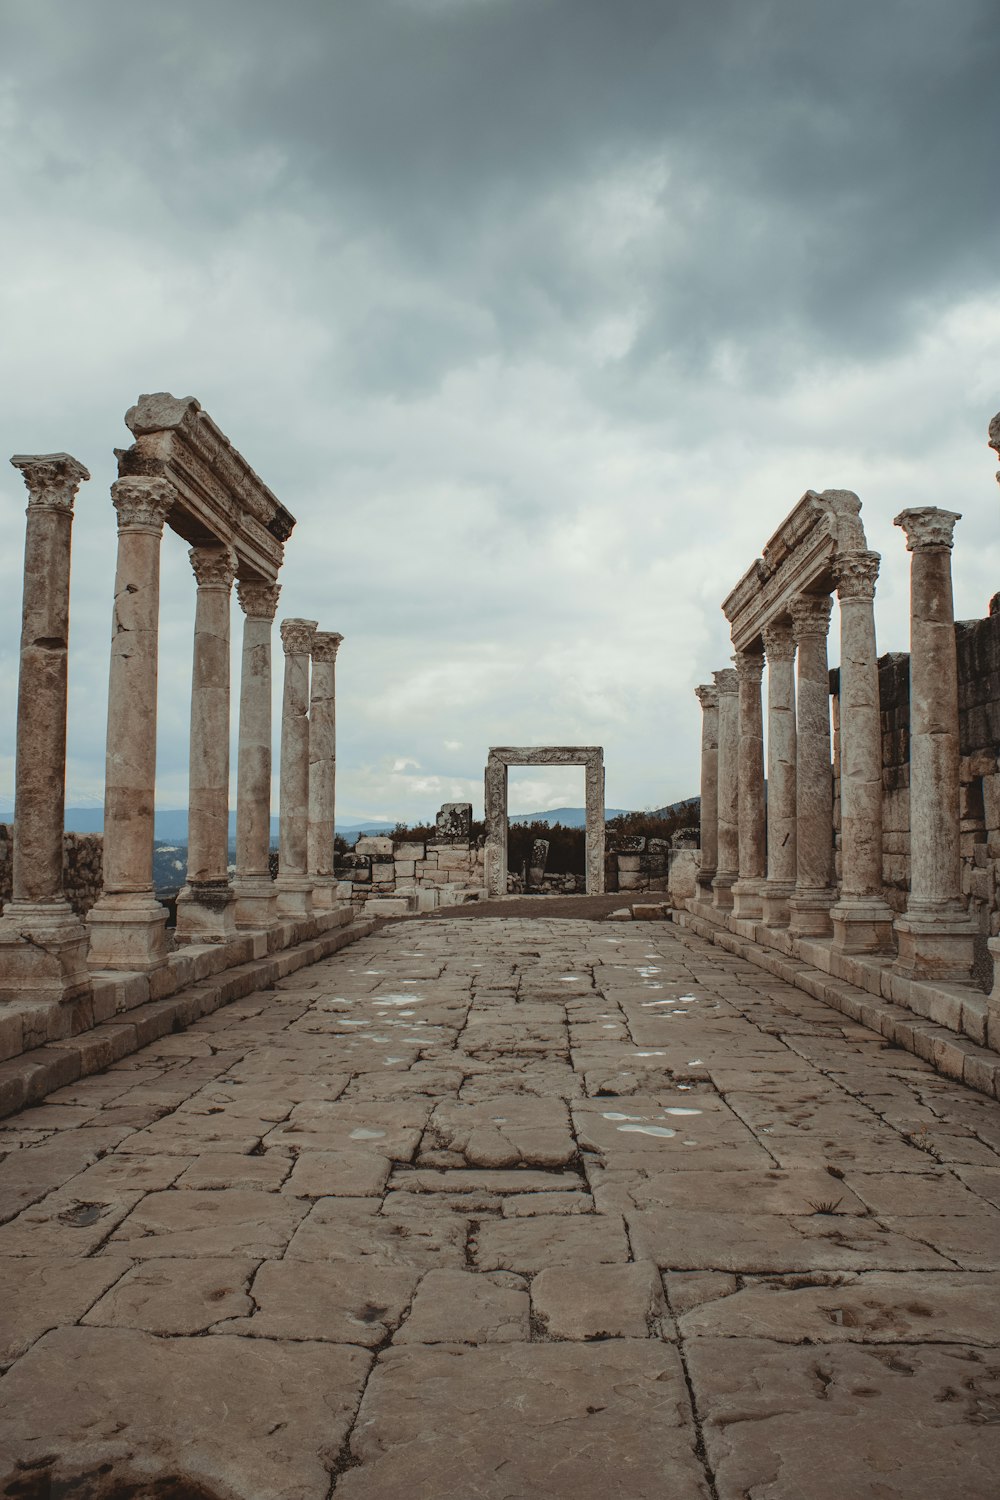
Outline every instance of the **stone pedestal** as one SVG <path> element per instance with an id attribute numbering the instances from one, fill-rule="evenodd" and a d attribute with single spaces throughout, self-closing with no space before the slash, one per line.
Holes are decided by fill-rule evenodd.
<path id="1" fill-rule="evenodd" d="M 835 562 L 841 626 L 840 704 L 841 889 L 831 913 L 834 948 L 846 953 L 893 952 L 892 912 L 883 896 L 881 720 L 873 602 L 880 558 L 876 552 L 858 550 L 840 554 Z"/>
<path id="2" fill-rule="evenodd" d="M 830 910 L 836 896 L 831 884 L 833 867 L 832 797 L 829 680 L 827 638 L 833 603 L 829 595 L 802 595 L 791 602 L 792 629 L 797 651 L 796 802 L 797 811 L 796 886 L 789 903 L 791 932 L 799 936 L 828 936 L 831 932 Z"/>
<path id="3" fill-rule="evenodd" d="M 284 916 L 303 917 L 312 913 L 312 885 L 308 873 L 309 772 L 309 672 L 312 641 L 318 621 L 292 618 L 281 622 L 280 630 L 285 660 L 282 719 L 280 775 L 279 870 L 277 885 L 278 911 Z"/>
<path id="4" fill-rule="evenodd" d="M 945 980 L 969 979 L 972 967 L 975 930 L 961 895 L 958 678 L 951 577 L 951 553 L 954 527 L 960 515 L 934 507 L 905 509 L 894 521 L 904 530 L 911 555 L 910 752 L 910 889 L 906 912 L 895 921 L 898 955 L 895 970 L 904 977 Z"/>
<path id="5" fill-rule="evenodd" d="M 794 891 L 796 878 L 797 819 L 796 796 L 797 756 L 795 687 L 794 670 L 795 648 L 790 621 L 776 623 L 765 629 L 763 636 L 768 672 L 767 813 L 767 875 L 763 897 L 763 915 L 767 927 L 787 927 L 790 918 L 789 900 Z"/>
<path id="6" fill-rule="evenodd" d="M 269 870 L 271 771 L 271 631 L 281 589 L 277 584 L 239 580 L 236 593 L 245 617 L 243 630 L 237 783 L 236 867 L 233 887 L 235 898 L 234 911 L 237 928 L 269 929 L 277 919 L 276 890 Z"/>
<path id="7" fill-rule="evenodd" d="M 738 682 L 738 847 L 739 877 L 732 889 L 734 917 L 756 921 L 762 916 L 762 896 L 766 867 L 763 732 L 761 689 L 764 660 L 762 654 L 740 651 L 735 657 Z"/>
<path id="8" fill-rule="evenodd" d="M 723 910 L 731 909 L 733 904 L 732 888 L 739 876 L 738 787 L 739 732 L 738 679 L 735 669 L 727 668 L 713 674 L 719 697 L 718 799 L 717 870 L 712 882 L 713 906 Z"/>
<path id="9" fill-rule="evenodd" d="M 228 824 L 230 708 L 230 596 L 238 560 L 231 547 L 194 547 L 189 555 L 197 583 L 192 684 L 189 777 L 188 866 L 186 883 L 177 897 L 177 942 L 224 942 L 235 936 L 233 893 L 228 876 Z"/>
<path id="10" fill-rule="evenodd" d="M 703 711 L 701 748 L 700 819 L 701 866 L 697 878 L 700 899 L 711 899 L 711 886 L 717 869 L 718 855 L 718 690 L 714 685 L 704 684 L 694 689 Z"/>
<path id="11" fill-rule="evenodd" d="M 85 467 L 66 453 L 12 457 L 11 463 L 22 472 L 29 493 L 25 545 L 17 717 L 12 895 L 0 920 L 0 999 L 23 998 L 69 1001 L 81 997 L 88 989 L 87 931 L 66 900 L 63 889 L 63 848 L 70 559 L 73 506 L 80 483 L 91 477 Z"/>
<path id="12" fill-rule="evenodd" d="M 318 632 L 312 637 L 309 739 L 309 809 L 307 843 L 307 867 L 312 886 L 313 907 L 317 909 L 330 909 L 337 904 L 334 863 L 336 720 L 335 699 L 335 665 L 339 646 L 344 637 L 338 633 Z"/>
<path id="13" fill-rule="evenodd" d="M 102 895 L 88 915 L 91 969 L 154 970 L 166 962 L 166 909 L 154 898 L 153 863 L 160 548 L 164 521 L 176 498 L 172 486 L 161 478 L 137 477 L 116 480 L 111 491 L 119 522 L 109 690 L 104 827 L 104 882 Z"/>

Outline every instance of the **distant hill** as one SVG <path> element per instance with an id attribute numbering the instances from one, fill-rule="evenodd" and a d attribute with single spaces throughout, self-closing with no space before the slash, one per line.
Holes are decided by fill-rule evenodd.
<path id="1" fill-rule="evenodd" d="M 549 810 L 514 815 L 508 820 L 512 824 L 522 825 L 536 822 L 545 823 L 551 826 L 558 823 L 565 827 L 582 828 L 586 826 L 586 808 L 563 807 Z M 620 816 L 627 810 L 608 808 L 604 810 L 606 820 Z"/>
<path id="2" fill-rule="evenodd" d="M 187 845 L 187 809 L 162 809 L 154 813 L 154 837 L 158 840 Z M 103 828 L 103 807 L 71 807 L 66 809 L 64 825 L 68 831 L 83 833 L 101 832 Z M 337 821 L 336 830 L 338 834 L 381 833 L 395 826 L 392 821 L 382 820 L 341 822 Z M 236 826 L 236 815 L 234 809 L 229 816 L 229 841 L 235 840 Z M 279 824 L 278 816 L 271 818 L 271 833 L 273 842 L 277 840 Z M 6 817 L 12 817 L 12 808 L 9 813 L 0 807 L 0 822 Z"/>

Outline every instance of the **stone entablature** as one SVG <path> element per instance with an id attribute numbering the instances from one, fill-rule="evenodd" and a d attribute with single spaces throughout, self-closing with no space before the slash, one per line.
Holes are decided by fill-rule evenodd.
<path id="1" fill-rule="evenodd" d="M 488 895 L 496 897 L 507 894 L 508 838 L 508 768 L 512 766 L 581 765 L 585 768 L 586 804 L 586 888 L 588 894 L 602 894 L 605 887 L 605 785 L 603 751 L 601 747 L 548 746 L 544 747 L 492 747 L 489 752 L 485 775 L 486 858 L 486 886 Z"/>

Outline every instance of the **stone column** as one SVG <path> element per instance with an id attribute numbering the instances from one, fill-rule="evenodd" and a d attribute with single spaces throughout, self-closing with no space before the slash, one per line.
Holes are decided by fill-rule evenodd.
<path id="1" fill-rule="evenodd" d="M 67 453 L 14 456 L 10 462 L 21 471 L 28 491 L 16 737 L 15 802 L 12 897 L 0 919 L 0 999 L 20 998 L 70 1000 L 84 994 L 89 984 L 86 930 L 66 899 L 63 887 L 63 827 L 64 823 L 70 567 L 73 507 L 80 483 L 91 478 L 85 467 Z"/>
<path id="2" fill-rule="evenodd" d="M 228 874 L 229 758 L 230 724 L 230 600 L 237 564 L 236 552 L 226 546 L 198 546 L 188 553 L 197 583 L 191 701 L 187 880 L 177 899 L 177 942 L 224 942 L 235 936 L 233 893 Z"/>
<path id="3" fill-rule="evenodd" d="M 88 915 L 91 968 L 148 971 L 166 963 L 166 909 L 154 898 L 153 865 L 160 548 L 165 519 L 175 500 L 174 488 L 162 478 L 132 477 L 117 480 L 110 489 L 118 515 L 118 547 L 109 688 L 104 827 L 104 892 Z"/>
<path id="4" fill-rule="evenodd" d="M 735 657 L 738 686 L 738 844 L 739 878 L 733 888 L 733 909 L 735 917 L 749 921 L 762 918 L 762 896 L 766 867 L 765 797 L 761 687 L 764 659 L 760 653 L 739 651 Z"/>
<path id="5" fill-rule="evenodd" d="M 718 756 L 719 694 L 715 685 L 703 684 L 694 689 L 702 708 L 701 767 L 700 790 L 700 826 L 701 864 L 698 874 L 699 899 L 711 899 L 709 894 L 718 864 Z"/>
<path id="6" fill-rule="evenodd" d="M 591 895 L 603 894 L 605 889 L 605 773 L 602 759 L 595 755 L 585 762 L 585 796 L 586 818 L 585 850 L 586 868 L 586 894 Z"/>
<path id="7" fill-rule="evenodd" d="M 839 735 L 840 767 L 841 884 L 839 897 L 831 912 L 834 947 L 846 953 L 875 953 L 893 950 L 892 913 L 883 896 L 881 717 L 873 604 L 880 560 L 879 553 L 856 549 L 839 555 L 834 563 L 840 609 L 841 650 Z"/>
<path id="8" fill-rule="evenodd" d="M 896 971 L 905 977 L 932 979 L 969 979 L 973 960 L 974 927 L 961 896 L 958 673 L 951 577 L 953 533 L 959 514 L 934 507 L 906 509 L 894 520 L 904 531 L 911 554 L 910 749 L 910 887 L 906 913 L 896 921 L 898 948 Z"/>
<path id="9" fill-rule="evenodd" d="M 829 913 L 836 895 L 832 886 L 833 858 L 833 815 L 829 678 L 827 639 L 833 603 L 829 595 L 802 595 L 791 601 L 792 629 L 797 651 L 796 801 L 796 886 L 789 903 L 791 932 L 799 936 L 827 936 L 832 932 Z"/>
<path id="10" fill-rule="evenodd" d="M 725 910 L 733 906 L 732 888 L 739 876 L 738 786 L 739 734 L 739 682 L 735 669 L 727 668 L 713 674 L 719 697 L 718 804 L 717 869 L 712 882 L 713 906 Z"/>
<path id="11" fill-rule="evenodd" d="M 763 912 L 766 926 L 774 928 L 789 926 L 789 900 L 795 888 L 797 832 L 796 801 L 797 754 L 795 678 L 795 645 L 790 621 L 783 620 L 766 627 L 763 632 L 768 674 L 767 811 L 767 877 L 764 889 Z"/>
<path id="12" fill-rule="evenodd" d="M 309 737 L 309 808 L 307 846 L 307 867 L 312 886 L 312 905 L 319 909 L 331 909 L 336 905 L 334 867 L 336 721 L 335 694 L 335 666 L 338 650 L 343 638 L 340 633 L 318 632 L 312 637 Z"/>
<path id="13" fill-rule="evenodd" d="M 306 917 L 312 912 L 312 884 L 308 876 L 309 770 L 309 674 L 311 645 L 318 621 L 292 618 L 281 621 L 280 631 L 285 658 L 280 769 L 279 869 L 277 883 L 278 912 L 283 916 Z"/>
<path id="14" fill-rule="evenodd" d="M 276 894 L 269 866 L 270 841 L 271 749 L 271 634 L 281 586 L 265 582 L 239 580 L 236 585 L 238 601 L 244 613 L 238 746 L 235 896 L 234 914 L 237 928 L 268 929 L 276 920 Z"/>
<path id="15" fill-rule="evenodd" d="M 508 769 L 500 757 L 491 753 L 488 758 L 484 779 L 484 814 L 486 825 L 486 837 L 484 860 L 486 892 L 488 897 L 506 896 L 507 890 L 507 843 Z"/>

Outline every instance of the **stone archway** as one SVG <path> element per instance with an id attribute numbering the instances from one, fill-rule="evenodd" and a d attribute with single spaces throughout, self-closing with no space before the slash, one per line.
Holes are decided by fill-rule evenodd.
<path id="1" fill-rule="evenodd" d="M 508 798 L 508 770 L 510 766 L 579 765 L 585 767 L 586 789 L 586 891 L 588 895 L 604 894 L 605 818 L 605 779 L 602 747 L 492 747 L 489 751 L 485 775 L 485 808 L 486 830 L 485 871 L 487 896 L 505 896 L 507 889 Z"/>

